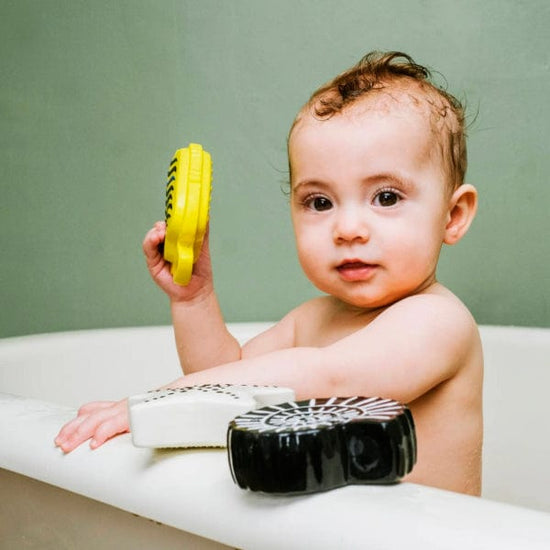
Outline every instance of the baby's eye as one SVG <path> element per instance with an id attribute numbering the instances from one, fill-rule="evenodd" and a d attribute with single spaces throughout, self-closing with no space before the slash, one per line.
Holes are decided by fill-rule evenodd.
<path id="1" fill-rule="evenodd" d="M 304 203 L 306 207 L 319 212 L 328 210 L 332 208 L 332 203 L 327 197 L 321 196 L 313 196 L 306 199 Z"/>
<path id="2" fill-rule="evenodd" d="M 378 193 L 374 198 L 374 204 L 378 206 L 387 207 L 393 206 L 401 200 L 401 196 L 397 193 L 393 191 L 389 190 L 385 190 Z"/>

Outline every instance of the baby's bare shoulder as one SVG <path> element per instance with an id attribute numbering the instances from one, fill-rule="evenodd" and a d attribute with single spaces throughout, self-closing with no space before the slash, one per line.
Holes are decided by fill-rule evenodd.
<path id="1" fill-rule="evenodd" d="M 461 300 L 453 293 L 441 285 L 437 285 L 432 291 L 407 297 L 389 306 L 373 323 L 383 325 L 387 329 L 393 326 L 396 329 L 413 326 L 418 333 L 424 332 L 439 338 L 453 347 L 478 347 L 480 338 L 478 327 L 471 313 Z"/>
<path id="2" fill-rule="evenodd" d="M 449 290 L 441 285 L 437 284 L 429 291 L 409 296 L 399 300 L 386 308 L 384 314 L 399 315 L 421 315 L 421 318 L 432 319 L 441 319 L 446 318 L 453 321 L 457 321 L 465 325 L 475 325 L 475 321 L 469 310 L 459 298 Z"/>

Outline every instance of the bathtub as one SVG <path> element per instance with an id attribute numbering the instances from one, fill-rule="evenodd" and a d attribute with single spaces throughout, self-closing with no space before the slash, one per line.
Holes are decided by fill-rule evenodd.
<path id="1" fill-rule="evenodd" d="M 537 329 L 485 326 L 481 328 L 486 360 L 485 383 L 485 433 L 483 499 L 475 498 L 409 483 L 386 486 L 350 486 L 324 493 L 295 497 L 277 497 L 241 491 L 231 480 L 225 449 L 156 451 L 134 447 L 128 434 L 115 438 L 94 452 L 84 445 L 65 457 L 52 443 L 61 425 L 73 416 L 78 405 L 94 399 L 117 399 L 162 385 L 180 374 L 170 326 L 82 331 L 0 339 L 0 548 L 201 548 L 285 549 L 306 548 L 444 549 L 485 548 L 550 548 L 550 442 L 546 412 L 547 390 L 550 386 L 550 329 Z M 228 325 L 231 331 L 243 342 L 269 325 L 264 323 Z"/>

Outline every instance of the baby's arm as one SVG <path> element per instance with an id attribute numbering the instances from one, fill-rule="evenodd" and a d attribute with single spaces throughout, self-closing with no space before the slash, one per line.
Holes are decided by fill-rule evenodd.
<path id="1" fill-rule="evenodd" d="M 453 377 L 473 352 L 473 343 L 477 336 L 477 329 L 473 320 L 465 308 L 447 297 L 428 295 L 421 295 L 405 299 L 386 310 L 367 326 L 325 347 L 300 347 L 281 349 L 209 369 L 176 380 L 169 386 L 174 387 L 213 383 L 271 384 L 294 388 L 297 399 L 337 396 L 376 396 L 392 398 L 405 403 L 410 403 L 439 384 Z"/>
<path id="2" fill-rule="evenodd" d="M 209 235 L 207 230 L 198 260 L 194 266 L 192 278 L 187 286 L 176 285 L 173 280 L 170 270 L 170 265 L 164 258 L 160 248 L 165 239 L 166 227 L 165 222 L 157 222 L 147 234 L 143 242 L 143 249 L 149 271 L 154 281 L 169 296 L 177 350 L 183 372 L 188 374 L 255 355 L 283 347 L 294 346 L 294 325 L 290 314 L 275 326 L 255 338 L 242 349 L 239 343 L 227 330 L 214 288 L 209 246 Z"/>
<path id="3" fill-rule="evenodd" d="M 169 296 L 178 356 L 184 373 L 193 372 L 239 359 L 241 352 L 240 345 L 232 335 L 227 331 L 214 289 L 209 248 L 208 231 L 205 236 L 199 258 L 193 268 L 193 275 L 188 285 L 182 286 L 174 283 L 170 270 L 170 263 L 165 260 L 160 248 L 164 241 L 166 232 L 166 224 L 158 221 L 151 230 L 147 233 L 143 242 L 143 249 L 148 269 L 154 281 Z"/>
<path id="4" fill-rule="evenodd" d="M 191 374 L 176 380 L 166 387 L 178 387 L 210 383 L 269 384 L 290 387 L 295 390 L 297 399 L 337 396 L 375 396 L 386 397 L 409 403 L 456 374 L 474 351 L 478 331 L 468 312 L 450 299 L 439 296 L 426 295 L 408 298 L 386 310 L 367 326 L 326 347 L 300 347 L 275 350 Z M 128 429 L 128 416 L 126 400 L 111 405 L 111 410 L 97 409 L 90 414 L 85 411 L 82 419 L 77 418 L 64 427 L 56 442 L 66 453 L 93 436 L 92 446 L 96 447 L 110 437 Z"/>

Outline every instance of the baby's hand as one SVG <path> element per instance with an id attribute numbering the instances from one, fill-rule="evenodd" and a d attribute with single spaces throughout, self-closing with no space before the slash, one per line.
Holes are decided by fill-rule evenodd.
<path id="1" fill-rule="evenodd" d="M 127 399 L 118 402 L 106 401 L 88 403 L 80 408 L 76 418 L 64 425 L 55 439 L 55 444 L 67 453 L 73 450 L 82 443 L 91 438 L 90 447 L 95 449 L 114 436 L 129 431 Z"/>
<path id="2" fill-rule="evenodd" d="M 158 221 L 146 235 L 143 242 L 143 249 L 148 269 L 154 281 L 168 296 L 172 302 L 188 302 L 213 292 L 212 273 L 209 248 L 208 229 L 204 238 L 200 255 L 193 268 L 193 275 L 188 285 L 182 286 L 174 283 L 171 271 L 171 264 L 165 260 L 160 245 L 164 243 L 166 232 L 166 223 Z"/>

